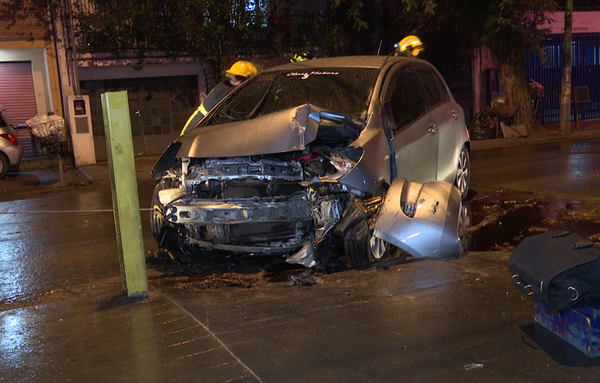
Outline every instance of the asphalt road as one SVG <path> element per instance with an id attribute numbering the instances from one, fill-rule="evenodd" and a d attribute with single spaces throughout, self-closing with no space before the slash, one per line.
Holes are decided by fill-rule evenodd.
<path id="1" fill-rule="evenodd" d="M 558 141 L 489 149 L 480 151 L 475 151 L 472 156 L 472 184 L 474 191 L 481 187 L 508 188 L 533 192 L 544 195 L 550 195 L 555 198 L 565 198 L 591 200 L 597 200 L 599 196 L 597 192 L 600 188 L 600 139 L 595 137 L 564 141 Z"/>
<path id="2" fill-rule="evenodd" d="M 151 299 L 129 303 L 123 298 L 111 207 L 110 187 L 106 184 L 85 186 L 85 179 L 70 185 L 52 186 L 53 182 L 24 191 L 18 200 L 7 200 L 5 192 L 0 203 L 0 329 L 0 382 L 31 382 L 181 382 L 536 382 L 599 381 L 600 373 L 599 358 L 589 358 L 534 323 L 532 300 L 511 287 L 507 261 L 514 248 L 507 217 L 513 217 L 521 231 L 558 223 L 568 226 L 580 221 L 596 222 L 598 179 L 599 139 L 479 150 L 472 155 L 471 245 L 481 244 L 483 239 L 496 235 L 496 241 L 457 259 L 415 260 L 400 253 L 362 270 L 342 270 L 321 274 L 265 266 L 261 263 L 230 257 L 216 267 L 176 264 L 159 257 L 148 227 L 148 211 L 141 210 Z M 144 209 L 151 190 L 144 161 L 138 194 Z M 541 212 L 536 221 L 518 209 L 528 207 Z M 8 183 L 25 181 L 21 176 L 2 181 L 2 190 L 12 190 Z M 544 214 L 557 218 L 549 224 Z"/>

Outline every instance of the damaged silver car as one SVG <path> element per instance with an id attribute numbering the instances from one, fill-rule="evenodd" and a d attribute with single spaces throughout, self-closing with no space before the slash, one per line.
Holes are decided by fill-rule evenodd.
<path id="1" fill-rule="evenodd" d="M 216 250 L 254 255 L 276 255 L 285 257 L 286 261 L 310 267 L 342 254 L 352 267 L 381 258 L 394 245 L 416 257 L 453 257 L 461 254 L 457 228 L 461 201 L 469 189 L 470 145 L 462 109 L 455 101 L 437 70 L 430 64 L 419 59 L 389 56 L 327 58 L 288 64 L 266 70 L 245 82 L 210 111 L 203 120 L 167 148 L 151 172 L 158 183 L 153 196 L 152 230 L 159 246 L 183 261 Z"/>

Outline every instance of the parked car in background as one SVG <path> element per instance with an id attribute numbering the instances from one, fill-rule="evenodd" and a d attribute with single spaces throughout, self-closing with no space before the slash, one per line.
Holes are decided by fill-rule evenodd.
<path id="1" fill-rule="evenodd" d="M 430 63 L 414 58 L 387 56 L 361 56 L 318 59 L 288 64 L 263 71 L 247 81 L 212 109 L 203 120 L 167 148 L 151 172 L 158 183 L 153 196 L 152 231 L 160 246 L 184 261 L 215 249 L 254 255 L 281 255 L 289 262 L 310 267 L 325 261 L 336 254 L 345 254 L 350 265 L 359 265 L 382 257 L 392 244 L 417 257 L 453 257 L 461 254 L 457 228 L 461 201 L 468 191 L 470 168 L 470 144 L 462 109 L 455 101 L 439 73 Z"/>
<path id="2" fill-rule="evenodd" d="M 16 166 L 20 164 L 23 154 L 23 146 L 18 142 L 16 133 L 14 129 L 7 121 L 2 111 L 0 109 L 0 179 L 5 177 L 10 167 Z"/>

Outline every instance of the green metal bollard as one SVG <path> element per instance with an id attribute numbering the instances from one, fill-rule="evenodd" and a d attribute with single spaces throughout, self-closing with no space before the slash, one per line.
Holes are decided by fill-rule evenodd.
<path id="1" fill-rule="evenodd" d="M 135 166 L 128 100 L 126 91 L 105 93 L 101 95 L 112 191 L 113 207 L 122 279 L 124 290 L 130 300 L 144 299 L 149 296 L 141 220 Z"/>

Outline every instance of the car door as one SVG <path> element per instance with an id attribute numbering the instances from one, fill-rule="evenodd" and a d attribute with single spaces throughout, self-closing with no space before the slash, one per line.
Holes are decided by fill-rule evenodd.
<path id="1" fill-rule="evenodd" d="M 429 113 L 437 130 L 438 145 L 437 164 L 437 179 L 449 182 L 453 182 L 456 175 L 457 164 L 457 160 L 461 146 L 461 133 L 464 127 L 459 124 L 464 120 L 461 107 L 454 101 L 441 77 L 433 68 L 423 67 L 416 70 L 417 73 L 423 85 L 423 89 L 429 105 Z"/>
<path id="2" fill-rule="evenodd" d="M 423 91 L 420 79 L 415 71 L 407 67 L 396 71 L 387 82 L 387 88 L 383 93 L 383 105 L 386 118 L 392 126 L 390 129 L 392 146 L 395 152 L 397 177 L 405 178 L 413 182 L 425 182 L 437 179 L 438 132 L 436 125 L 428 111 L 427 99 Z"/>

